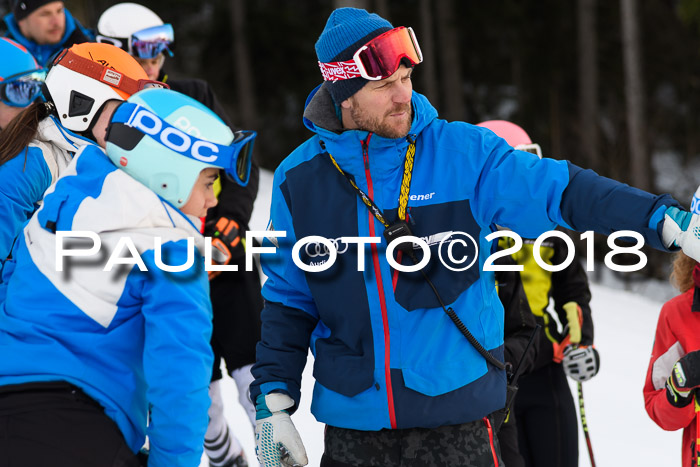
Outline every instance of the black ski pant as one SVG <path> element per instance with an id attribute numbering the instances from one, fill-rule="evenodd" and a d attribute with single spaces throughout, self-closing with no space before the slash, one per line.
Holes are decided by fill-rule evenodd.
<path id="1" fill-rule="evenodd" d="M 578 430 L 576 410 L 567 379 L 561 364 L 552 362 L 544 367 L 534 371 L 521 378 L 519 388 L 514 404 L 518 434 L 519 449 L 527 467 L 578 467 Z"/>
<path id="2" fill-rule="evenodd" d="M 222 379 L 220 365 L 222 357 L 229 373 L 236 369 L 255 362 L 256 356 L 256 346 L 261 334 L 261 323 L 260 314 L 264 305 L 261 293 L 261 284 L 257 265 L 254 261 L 252 272 L 245 271 L 245 264 L 238 264 L 239 271 L 222 272 L 219 276 L 210 281 L 210 295 L 213 312 L 213 330 L 211 344 L 214 354 L 212 381 Z"/>
<path id="3" fill-rule="evenodd" d="M 378 431 L 362 431 L 326 426 L 324 441 L 324 453 L 319 467 L 493 467 L 502 465 L 499 446 L 490 421 L 483 419 L 463 424 L 428 428 L 385 429 Z"/>
<path id="4" fill-rule="evenodd" d="M 9 386 L 0 386 L 0 467 L 140 467 L 140 462 L 127 445 L 121 432 L 115 422 L 105 414 L 101 406 L 77 387 L 64 382 L 32 383 Z"/>
<path id="5" fill-rule="evenodd" d="M 501 449 L 502 457 L 506 467 L 525 467 L 525 462 L 520 452 L 518 440 L 518 431 L 515 412 L 512 407 L 510 413 L 507 419 L 502 425 L 498 433 L 498 437 Z"/>

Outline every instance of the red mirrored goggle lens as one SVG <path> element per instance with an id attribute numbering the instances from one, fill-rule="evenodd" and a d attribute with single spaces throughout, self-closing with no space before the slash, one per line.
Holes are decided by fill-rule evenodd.
<path id="1" fill-rule="evenodd" d="M 416 65 L 422 62 L 422 54 L 414 34 L 411 28 L 402 27 L 398 27 L 383 34 L 375 38 L 364 46 L 357 54 L 365 69 L 366 74 L 371 77 L 377 79 L 383 79 L 392 75 L 399 68 L 401 60 L 404 58 L 408 59 L 412 65 Z"/>

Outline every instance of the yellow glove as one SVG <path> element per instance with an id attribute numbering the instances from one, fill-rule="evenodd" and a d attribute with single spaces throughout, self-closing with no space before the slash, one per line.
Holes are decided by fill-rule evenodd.
<path id="1" fill-rule="evenodd" d="M 566 314 L 568 325 L 568 333 L 570 337 L 570 344 L 580 344 L 582 336 L 581 331 L 583 318 L 580 306 L 575 302 L 571 301 L 564 304 L 562 308 L 563 308 Z"/>
<path id="2" fill-rule="evenodd" d="M 561 342 L 553 341 L 553 352 L 554 354 L 553 361 L 557 363 L 561 363 L 564 357 L 564 353 L 567 348 L 572 345 L 577 346 L 581 341 L 582 335 L 581 331 L 582 321 L 582 311 L 579 305 L 575 301 L 565 303 L 562 307 L 566 313 L 568 333 Z"/>

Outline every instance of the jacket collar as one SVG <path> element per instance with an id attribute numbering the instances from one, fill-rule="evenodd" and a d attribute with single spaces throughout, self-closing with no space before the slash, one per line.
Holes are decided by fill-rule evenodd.
<path id="1" fill-rule="evenodd" d="M 26 48 L 35 58 L 40 65 L 46 67 L 49 59 L 57 52 L 63 48 L 63 46 L 76 29 L 77 23 L 68 10 L 64 8 L 66 25 L 64 34 L 61 39 L 57 44 L 46 44 L 40 45 L 24 36 L 21 32 L 13 13 L 5 14 L 4 21 L 7 27 L 8 36 Z"/>
<path id="2" fill-rule="evenodd" d="M 52 144 L 64 151 L 75 153 L 82 147 L 89 144 L 97 146 L 95 142 L 72 132 L 63 127 L 55 116 L 50 116 L 40 121 L 35 139 L 44 142 Z"/>
<path id="3" fill-rule="evenodd" d="M 336 108 L 325 85 L 320 85 L 312 91 L 307 99 L 304 114 L 304 125 L 317 134 L 322 143 L 322 149 L 332 154 L 344 171 L 355 174 L 364 172 L 363 155 L 363 143 L 369 141 L 368 148 L 370 156 L 370 170 L 375 171 L 393 171 L 402 167 L 409 142 L 407 138 L 386 138 L 361 130 L 344 130 L 336 112 Z M 417 139 L 424 128 L 437 117 L 437 112 L 425 97 L 414 91 L 412 97 L 413 119 L 408 136 Z"/>

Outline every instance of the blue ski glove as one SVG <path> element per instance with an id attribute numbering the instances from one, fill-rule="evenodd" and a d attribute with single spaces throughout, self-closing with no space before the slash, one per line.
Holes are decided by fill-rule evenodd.
<path id="1" fill-rule="evenodd" d="M 261 394 L 256 399 L 256 424 L 255 433 L 257 458 L 262 467 L 300 467 L 308 464 L 307 456 L 300 437 L 286 409 L 294 406 L 294 402 L 288 395 L 280 393 L 273 393 L 265 395 Z"/>

